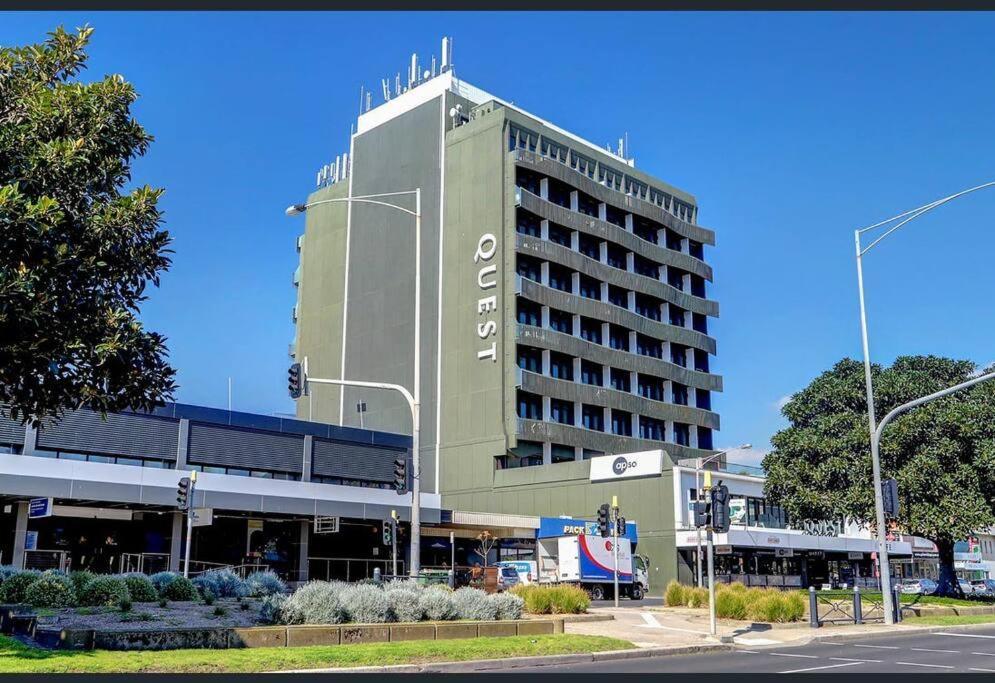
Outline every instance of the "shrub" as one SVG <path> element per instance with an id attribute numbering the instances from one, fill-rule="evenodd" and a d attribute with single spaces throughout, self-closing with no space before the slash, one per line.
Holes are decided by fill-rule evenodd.
<path id="1" fill-rule="evenodd" d="M 24 601 L 35 607 L 54 608 L 62 608 L 75 606 L 76 596 L 72 583 L 65 575 L 45 573 L 29 585 L 24 592 Z"/>
<path id="2" fill-rule="evenodd" d="M 707 588 L 703 587 L 685 587 L 685 605 L 691 608 L 697 608 L 706 607 L 709 603 L 709 592 Z"/>
<path id="3" fill-rule="evenodd" d="M 252 597 L 262 597 L 287 592 L 287 585 L 273 572 L 268 570 L 255 572 L 249 575 L 246 580 L 249 593 Z"/>
<path id="4" fill-rule="evenodd" d="M 236 598 L 248 595 L 250 590 L 246 582 L 228 569 L 211 570 L 197 576 L 193 581 L 197 588 L 203 593 L 211 592 L 216 598 Z"/>
<path id="5" fill-rule="evenodd" d="M 167 585 L 172 582 L 173 579 L 181 575 L 171 571 L 164 571 L 151 575 L 150 579 L 157 592 L 162 595 Z"/>
<path id="6" fill-rule="evenodd" d="M 744 593 L 749 590 L 745 584 L 737 582 L 732 582 L 728 584 L 717 584 L 717 590 L 721 589 L 740 593 Z"/>
<path id="7" fill-rule="evenodd" d="M 804 614 L 805 605 L 803 596 L 797 593 L 791 592 L 787 593 L 772 589 L 763 590 L 758 588 L 755 598 L 747 603 L 746 616 L 753 621 L 770 622 L 787 622 L 796 621 L 802 618 Z"/>
<path id="8" fill-rule="evenodd" d="M 420 592 L 419 597 L 419 607 L 423 612 L 426 619 L 433 621 L 442 621 L 451 620 L 457 618 L 457 613 L 452 591 L 448 591 L 436 590 L 431 587 Z"/>
<path id="9" fill-rule="evenodd" d="M 393 620 L 400 622 L 416 622 L 423 619 L 425 612 L 420 603 L 420 597 L 421 591 L 413 587 L 408 587 L 401 585 L 395 587 L 390 585 L 384 590 Z"/>
<path id="10" fill-rule="evenodd" d="M 85 587 L 97 576 L 91 572 L 86 570 L 71 572 L 68 577 L 72 583 L 76 595 L 79 596 L 83 593 Z"/>
<path id="11" fill-rule="evenodd" d="M 375 585 L 353 584 L 342 590 L 341 599 L 348 621 L 359 623 L 383 623 L 389 621 L 391 616 L 390 604 L 383 589 Z"/>
<path id="12" fill-rule="evenodd" d="M 20 569 L 12 565 L 0 565 L 0 584 L 9 577 L 21 571 Z"/>
<path id="13" fill-rule="evenodd" d="M 282 593 L 277 593 L 263 598 L 260 609 L 260 619 L 263 623 L 272 624 L 277 624 L 282 622 L 282 608 L 288 599 L 286 595 Z"/>
<path id="14" fill-rule="evenodd" d="M 522 598 L 524 602 L 525 611 L 532 614 L 548 614 L 552 613 L 552 598 L 551 591 L 547 588 L 534 585 L 518 584 L 511 589 L 511 593 Z"/>
<path id="15" fill-rule="evenodd" d="M 519 596 L 509 593 L 496 593 L 488 596 L 487 601 L 493 603 L 497 620 L 513 620 L 521 617 L 524 606 L 524 600 Z"/>
<path id="16" fill-rule="evenodd" d="M 193 601 L 198 599 L 199 595 L 196 587 L 191 580 L 177 574 L 165 587 L 162 593 L 162 597 L 174 601 Z"/>
<path id="17" fill-rule="evenodd" d="M 674 607 L 684 606 L 686 603 L 686 587 L 675 580 L 671 580 L 666 586 L 664 596 L 664 605 Z"/>
<path id="18" fill-rule="evenodd" d="M 204 604 L 209 606 L 214 604 L 216 599 L 215 595 L 211 590 L 207 588 L 203 588 L 201 592 L 202 597 Z"/>
<path id="19" fill-rule="evenodd" d="M 158 592 L 149 577 L 141 573 L 131 573 L 124 576 L 131 598 L 135 602 L 152 602 L 158 600 Z"/>
<path id="20" fill-rule="evenodd" d="M 214 616 L 221 617 L 225 616 L 229 613 L 225 608 L 221 606 L 217 606 L 213 612 Z"/>
<path id="21" fill-rule="evenodd" d="M 127 584 L 123 578 L 114 576 L 98 576 L 86 584 L 78 597 L 79 604 L 89 606 L 116 606 L 121 600 L 130 599 L 130 595 Z"/>
<path id="22" fill-rule="evenodd" d="M 131 611 L 133 604 L 132 600 L 129 598 L 124 598 L 118 601 L 118 608 L 123 612 L 127 612 Z"/>
<path id="23" fill-rule="evenodd" d="M 168 603 L 168 601 L 164 598 L 160 598 L 158 602 L 158 607 L 163 608 L 167 607 Z"/>
<path id="24" fill-rule="evenodd" d="M 26 598 L 25 595 L 29 586 L 40 578 L 41 573 L 35 570 L 27 570 L 25 571 L 19 571 L 8 576 L 0 586 L 0 602 L 5 603 L 24 603 Z"/>
<path id="25" fill-rule="evenodd" d="M 342 603 L 342 584 L 335 582 L 312 581 L 297 589 L 286 601 L 280 601 L 276 595 L 269 597 L 271 608 L 279 606 L 277 617 L 282 624 L 337 624 L 346 621 L 346 615 Z M 264 600 L 264 610 L 268 608 Z"/>
<path id="26" fill-rule="evenodd" d="M 540 589 L 551 591 L 552 609 L 554 614 L 573 614 L 586 612 L 590 604 L 590 597 L 587 592 L 577 586 L 569 585 L 559 585 L 550 587 L 540 587 Z"/>
<path id="27" fill-rule="evenodd" d="M 458 617 L 462 619 L 485 620 L 494 620 L 496 616 L 496 606 L 487 600 L 487 595 L 483 590 L 467 587 L 456 590 L 453 594 L 454 603 Z"/>
<path id="28" fill-rule="evenodd" d="M 736 619 L 740 620 L 745 619 L 747 612 L 747 605 L 744 591 L 726 589 L 717 592 L 715 600 L 716 616 L 720 618 Z"/>

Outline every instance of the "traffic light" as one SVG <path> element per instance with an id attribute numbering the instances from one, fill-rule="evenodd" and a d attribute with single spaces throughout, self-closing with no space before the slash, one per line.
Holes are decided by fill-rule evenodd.
<path id="1" fill-rule="evenodd" d="M 710 508 L 711 516 L 711 529 L 717 533 L 724 533 L 728 532 L 730 525 L 729 493 L 728 487 L 720 483 L 710 489 L 711 504 Z"/>
<path id="2" fill-rule="evenodd" d="M 399 494 L 403 494 L 406 490 L 407 486 L 406 463 L 406 457 L 400 456 L 394 460 L 394 476 L 393 483 L 395 491 Z"/>
<path id="3" fill-rule="evenodd" d="M 180 510 L 187 510 L 189 507 L 189 496 L 191 485 L 191 480 L 187 477 L 183 477 L 178 481 L 177 496 L 177 505 Z"/>
<path id="4" fill-rule="evenodd" d="M 388 546 L 392 545 L 393 539 L 393 520 L 385 520 L 383 524 L 383 544 Z"/>
<path id="5" fill-rule="evenodd" d="M 609 522 L 610 506 L 606 503 L 600 506 L 598 510 L 598 526 L 600 535 L 604 538 L 610 536 Z"/>
<path id="6" fill-rule="evenodd" d="M 899 514 L 898 483 L 893 477 L 882 481 L 882 495 L 884 512 L 885 518 L 897 518 Z"/>
<path id="7" fill-rule="evenodd" d="M 625 518 L 621 516 L 617 518 L 616 524 L 617 530 L 617 535 L 621 537 L 625 535 L 627 530 Z"/>
<path id="8" fill-rule="evenodd" d="M 297 399 L 301 397 L 303 393 L 303 375 L 301 363 L 293 363 L 288 370 L 288 389 L 290 398 Z"/>
<path id="9" fill-rule="evenodd" d="M 705 501 L 694 501 L 693 504 L 694 526 L 697 528 L 703 528 L 708 526 L 709 519 L 708 514 L 708 503 Z"/>

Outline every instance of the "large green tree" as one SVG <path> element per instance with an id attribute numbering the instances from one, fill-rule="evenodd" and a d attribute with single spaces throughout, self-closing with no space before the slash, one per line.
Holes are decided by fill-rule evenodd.
<path id="1" fill-rule="evenodd" d="M 130 114 L 138 93 L 120 74 L 85 84 L 74 77 L 86 66 L 86 48 L 93 30 L 87 27 L 72 33 L 59 28 L 43 44 L 0 48 L 0 404 L 18 420 L 38 422 L 84 405 L 100 411 L 150 408 L 175 391 L 174 371 L 168 364 L 164 337 L 144 329 L 137 317 L 147 284 L 158 285 L 160 273 L 169 267 L 169 234 L 160 228 L 161 214 L 157 206 L 162 190 L 143 186 L 124 193 L 134 159 L 147 151 L 152 138 Z"/>
<path id="2" fill-rule="evenodd" d="M 940 593 L 951 595 L 960 594 L 954 571 L 954 543 L 995 523 L 995 381 L 986 382 L 903 414 L 885 427 L 880 444 L 882 476 L 898 480 L 900 512 L 897 522 L 899 531 L 934 541 L 940 556 Z M 769 499 L 783 506 L 794 519 L 836 519 L 845 517 L 874 526 L 874 497 L 863 364 L 845 358 L 793 396 L 781 411 L 791 424 L 772 438 L 773 449 L 762 461 L 767 474 L 765 491 Z M 898 357 L 890 367 L 873 366 L 877 421 L 898 405 L 968 380 L 976 371 L 975 363 L 931 356 Z"/>

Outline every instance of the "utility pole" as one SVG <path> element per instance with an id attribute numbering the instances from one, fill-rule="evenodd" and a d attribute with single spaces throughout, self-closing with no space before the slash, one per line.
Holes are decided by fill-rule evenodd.
<path id="1" fill-rule="evenodd" d="M 392 573 L 395 578 L 397 577 L 397 536 L 398 518 L 396 510 L 391 510 L 391 531 L 392 553 Z"/>
<path id="2" fill-rule="evenodd" d="M 709 634 L 714 637 L 717 632 L 715 606 L 714 571 L 714 552 L 713 531 L 712 527 L 714 522 L 714 506 L 710 500 L 709 508 L 711 513 L 709 517 L 709 524 L 706 531 L 707 549 L 707 565 L 709 600 Z M 704 476 L 704 483 L 706 488 L 709 489 L 709 498 L 711 498 L 711 471 L 705 471 Z"/>
<path id="3" fill-rule="evenodd" d="M 181 508 L 186 510 L 186 529 L 185 552 L 185 559 L 183 577 L 189 577 L 193 514 L 194 496 L 197 475 L 197 471 L 191 471 L 188 478 L 184 478 L 180 480 L 178 488 L 178 502 Z"/>
<path id="4" fill-rule="evenodd" d="M 611 519 L 613 544 L 613 554 L 614 566 L 613 579 L 614 607 L 619 608 L 619 591 L 618 576 L 619 572 L 618 561 L 618 524 L 619 516 L 618 497 L 613 495 L 612 502 L 612 515 Z"/>

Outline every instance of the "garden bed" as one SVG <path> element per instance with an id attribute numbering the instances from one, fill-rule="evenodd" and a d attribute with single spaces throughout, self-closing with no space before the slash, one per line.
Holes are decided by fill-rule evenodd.
<path id="1" fill-rule="evenodd" d="M 177 627 L 200 628 L 229 627 L 246 627 L 260 624 L 260 600 L 245 597 L 241 602 L 236 599 L 218 599 L 211 606 L 201 602 L 172 602 L 161 608 L 157 602 L 145 603 L 134 603 L 131 609 L 125 612 L 113 607 L 42 609 L 36 610 L 36 629 L 57 629 L 117 631 L 151 631 Z"/>

